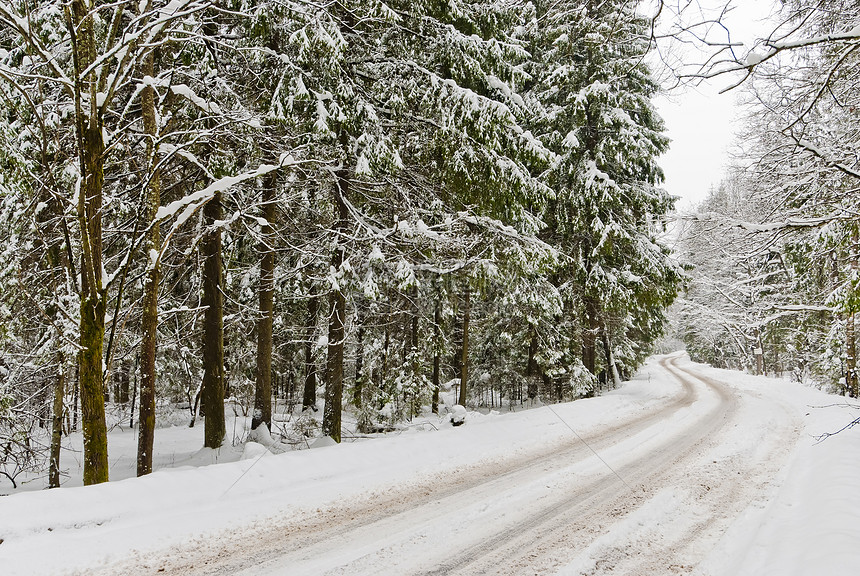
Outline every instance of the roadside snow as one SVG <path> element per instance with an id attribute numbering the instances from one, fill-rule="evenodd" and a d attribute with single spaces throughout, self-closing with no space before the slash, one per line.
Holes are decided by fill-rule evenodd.
<path id="1" fill-rule="evenodd" d="M 804 418 L 804 430 L 790 463 L 780 474 L 770 498 L 751 507 L 736 521 L 701 568 L 701 573 L 717 576 L 781 576 L 804 575 L 853 576 L 860 573 L 860 549 L 856 546 L 860 538 L 860 465 L 855 457 L 860 451 L 860 429 L 847 430 L 823 441 L 816 440 L 823 434 L 837 431 L 860 415 L 860 403 L 784 380 L 769 379 L 697 365 L 699 369 L 749 392 L 771 395 L 794 407 Z"/>
<path id="2" fill-rule="evenodd" d="M 38 574 L 46 575 L 101 566 L 128 558 L 132 551 L 143 554 L 260 518 L 298 516 L 341 501 L 371 500 L 375 494 L 409 486 L 419 479 L 434 478 L 440 483 L 467 467 L 548 449 L 570 438 L 571 432 L 560 418 L 582 435 L 618 423 L 677 393 L 679 384 L 668 379 L 651 379 L 651 365 L 621 389 L 596 398 L 513 413 L 497 414 L 469 413 L 466 425 L 455 428 L 441 420 L 437 432 L 394 435 L 369 441 L 328 446 L 319 450 L 305 450 L 208 466 L 167 467 L 142 478 L 131 478 L 102 485 L 18 493 L 0 499 L 0 564 L 3 576 Z M 135 460 L 133 442 L 112 443 L 111 459 Z M 217 461 L 223 454 L 206 450 L 192 457 L 195 464 Z M 192 429 L 170 428 L 168 434 L 202 434 L 202 425 Z M 253 447 L 246 451 L 245 458 L 257 453 Z M 232 452 L 228 445 L 220 451 Z M 235 460 L 241 453 L 228 456 Z"/>
<path id="3" fill-rule="evenodd" d="M 455 428 L 441 418 L 434 431 L 391 435 L 370 441 L 329 445 L 322 449 L 273 454 L 264 447 L 268 434 L 259 434 L 238 450 L 202 451 L 177 458 L 178 468 L 164 468 L 144 478 L 131 478 L 96 486 L 15 493 L 0 500 L 0 572 L 3 576 L 60 574 L 87 570 L 134 558 L 158 557 L 158 551 L 192 541 L 205 542 L 208 537 L 234 528 L 244 534 L 249 526 L 265 526 L 266 518 L 301 518 L 342 502 L 368 503 L 393 490 L 406 490 L 423 482 L 445 483 L 471 467 L 499 463 L 536 452 L 549 452 L 575 434 L 587 436 L 623 423 L 676 395 L 682 386 L 651 360 L 637 376 L 620 389 L 597 398 L 514 413 L 469 414 L 465 425 Z M 705 561 L 682 572 L 712 576 L 747 575 L 852 575 L 860 573 L 860 524 L 856 520 L 860 502 L 860 469 L 853 456 L 860 451 L 860 432 L 850 430 L 816 444 L 815 436 L 838 429 L 860 414 L 860 408 L 812 408 L 846 403 L 845 399 L 782 380 L 755 377 L 686 363 L 698 372 L 730 385 L 741 402 L 739 410 L 744 424 L 721 432 L 727 439 L 699 455 L 696 465 L 678 473 L 703 477 L 700 495 L 678 485 L 657 486 L 603 531 L 570 562 L 557 568 L 560 575 L 597 574 L 599 561 L 610 551 L 638 541 L 643 552 L 655 545 L 678 541 L 697 526 L 706 536 Z M 789 465 L 761 481 L 771 489 L 768 497 L 757 500 L 723 521 L 727 528 L 702 529 L 701 511 L 714 491 L 704 485 L 712 463 L 765 460 L 776 446 L 787 455 Z M 613 463 L 642 454 L 661 431 L 657 425 L 600 454 Z M 203 426 L 159 430 L 156 439 L 157 461 L 165 463 L 188 434 L 196 443 Z M 706 394 L 662 425 L 663 433 L 680 426 L 683 419 L 718 403 Z M 121 441 L 111 440 L 111 461 L 135 461 L 130 431 Z M 803 419 L 799 443 L 774 435 Z M 740 491 L 747 477 L 733 471 Z M 533 494 L 551 489 L 537 482 Z M 208 466 L 203 464 L 227 459 L 235 461 Z"/>

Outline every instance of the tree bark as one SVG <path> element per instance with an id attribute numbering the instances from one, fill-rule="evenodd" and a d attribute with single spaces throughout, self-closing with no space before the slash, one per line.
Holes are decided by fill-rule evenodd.
<path id="1" fill-rule="evenodd" d="M 214 223 L 223 219 L 223 212 L 220 192 L 203 208 L 205 224 L 208 228 L 202 240 L 200 248 L 203 256 L 203 290 L 202 303 L 205 308 L 204 317 L 203 364 L 204 372 L 202 390 L 202 399 L 205 415 L 204 447 L 217 448 L 222 445 L 226 431 L 224 415 L 224 398 L 225 394 L 224 371 L 223 316 L 221 245 L 221 232 Z"/>
<path id="2" fill-rule="evenodd" d="M 846 388 L 850 397 L 855 398 L 858 396 L 858 384 L 856 358 L 856 343 L 855 316 L 853 312 L 847 315 L 846 320 L 846 376 Z"/>
<path id="3" fill-rule="evenodd" d="M 108 481 L 109 475 L 103 384 L 103 346 L 105 329 L 105 301 L 100 297 L 85 297 L 81 303 L 80 340 L 81 347 L 79 376 L 80 380 L 81 419 L 83 431 L 84 459 L 83 481 L 85 486 Z"/>
<path id="4" fill-rule="evenodd" d="M 850 397 L 855 398 L 860 394 L 860 383 L 858 379 L 856 353 L 855 306 L 856 295 L 851 293 L 849 310 L 846 316 L 846 387 Z M 860 242 L 856 228 L 852 231 L 849 249 L 849 264 L 851 272 L 851 279 L 856 278 L 858 271 L 858 242 Z"/>
<path id="5" fill-rule="evenodd" d="M 128 361 L 125 360 L 120 363 L 119 379 L 117 393 L 118 402 L 124 406 L 129 403 L 130 395 L 130 369 Z"/>
<path id="6" fill-rule="evenodd" d="M 65 368 L 61 360 L 55 383 L 54 390 L 52 417 L 52 431 L 50 451 L 49 484 L 49 488 L 55 488 L 60 487 L 60 459 L 63 419 L 63 400 L 65 389 Z"/>
<path id="7" fill-rule="evenodd" d="M 527 368 L 526 372 L 527 378 L 527 397 L 531 400 L 537 397 L 538 389 L 538 378 L 540 378 L 541 374 L 536 357 L 539 343 L 537 333 L 533 325 L 529 325 L 530 338 Z"/>
<path id="8" fill-rule="evenodd" d="M 263 190 L 263 217 L 270 224 L 263 226 L 260 246 L 261 260 L 259 294 L 259 318 L 257 322 L 257 362 L 254 413 L 252 420 L 252 429 L 256 429 L 262 423 L 271 431 L 272 392 L 271 372 L 272 368 L 274 275 L 275 255 L 273 247 L 273 225 L 276 217 L 275 192 L 277 177 L 273 175 L 268 178 Z"/>
<path id="9" fill-rule="evenodd" d="M 355 376 L 353 392 L 353 402 L 356 408 L 361 408 L 363 402 L 362 397 L 364 380 L 363 371 L 364 339 L 365 331 L 364 320 L 360 311 L 357 313 L 356 324 L 358 325 L 357 332 L 356 348 L 355 369 Z"/>
<path id="10" fill-rule="evenodd" d="M 156 391 L 156 361 L 158 313 L 158 294 L 160 278 L 160 265 L 158 255 L 161 249 L 160 227 L 154 220 L 160 204 L 161 186 L 156 144 L 158 129 L 156 114 L 155 90 L 150 84 L 143 88 L 141 95 L 141 111 L 144 129 L 147 136 L 147 153 L 151 174 L 149 183 L 145 190 L 145 209 L 144 217 L 149 227 L 146 237 L 147 268 L 145 273 L 141 330 L 140 364 L 141 376 L 139 406 L 139 427 L 137 457 L 137 475 L 142 476 L 152 472 L 152 457 L 154 442 Z M 154 77 L 154 52 L 150 51 L 145 57 L 140 72 L 145 76 Z"/>
<path id="11" fill-rule="evenodd" d="M 603 322 L 601 329 L 602 340 L 607 366 L 607 370 L 612 379 L 614 388 L 620 387 L 621 381 L 618 371 L 606 324 Z"/>
<path id="12" fill-rule="evenodd" d="M 470 288 L 467 280 L 464 290 L 464 308 L 462 330 L 462 343 L 460 361 L 460 387 L 458 404 L 465 406 L 467 398 L 468 376 L 469 365 L 468 361 L 469 347 L 470 298 Z"/>
<path id="13" fill-rule="evenodd" d="M 310 409 L 316 410 L 316 390 L 317 384 L 316 377 L 317 369 L 313 354 L 313 338 L 315 330 L 319 305 L 319 300 L 318 296 L 314 294 L 308 299 L 307 306 L 305 350 L 305 375 L 302 408 L 303 410 Z"/>
<path id="14" fill-rule="evenodd" d="M 80 159 L 81 188 L 78 197 L 77 214 L 81 237 L 81 261 L 80 344 L 82 348 L 79 358 L 79 377 L 84 455 L 83 481 L 85 485 L 108 481 L 107 429 L 105 421 L 103 355 L 105 327 L 105 296 L 103 288 L 102 251 L 102 212 L 104 173 L 104 156 L 103 123 L 97 102 L 97 80 L 93 74 L 84 79 L 82 73 L 96 59 L 94 21 L 85 2 L 81 0 L 73 0 L 66 11 L 67 25 L 73 37 L 72 50 L 76 75 L 76 83 L 74 88 L 77 145 Z"/>
<path id="15" fill-rule="evenodd" d="M 755 345 L 754 354 L 756 362 L 756 374 L 761 376 L 764 372 L 763 353 L 763 348 L 762 344 L 760 331 L 756 328 L 755 335 Z"/>
<path id="16" fill-rule="evenodd" d="M 586 369 L 592 374 L 596 374 L 596 335 L 598 330 L 597 307 L 597 303 L 593 297 L 587 296 L 585 300 L 586 325 L 583 330 L 583 363 Z"/>
<path id="17" fill-rule="evenodd" d="M 323 434 L 330 436 L 337 442 L 341 442 L 341 428 L 343 385 L 343 371 L 345 336 L 345 322 L 346 304 L 343 289 L 340 285 L 333 287 L 330 297 L 330 304 L 325 395 L 325 402 L 322 426 Z M 349 191 L 348 171 L 342 168 L 337 174 L 336 184 L 333 189 L 334 201 L 338 219 L 336 223 L 337 243 L 332 260 L 332 268 L 337 273 L 342 269 L 345 253 L 345 235 L 348 222 L 348 209 L 345 201 Z"/>
<path id="18" fill-rule="evenodd" d="M 435 304 L 434 311 L 433 361 L 432 380 L 433 391 L 431 405 L 432 413 L 438 414 L 439 397 L 440 387 L 440 344 L 441 305 L 437 296 Z"/>

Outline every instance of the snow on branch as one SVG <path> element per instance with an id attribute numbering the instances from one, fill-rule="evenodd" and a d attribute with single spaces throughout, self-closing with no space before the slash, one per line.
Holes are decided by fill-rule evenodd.
<path id="1" fill-rule="evenodd" d="M 127 56 L 129 47 L 135 46 L 144 37 L 145 43 L 150 42 L 168 23 L 185 18 L 208 7 L 209 3 L 199 3 L 195 0 L 173 0 L 165 6 L 156 8 L 149 12 L 136 17 L 132 21 L 129 28 L 146 19 L 151 19 L 137 31 L 131 33 L 127 28 L 124 32 L 121 40 L 104 53 L 95 58 L 91 64 L 81 72 L 81 78 L 85 78 L 89 75 L 102 68 L 104 64 L 114 58 L 122 60 Z M 152 33 L 145 37 L 146 32 Z"/>
<path id="2" fill-rule="evenodd" d="M 821 228 L 834 222 L 855 220 L 854 216 L 843 212 L 835 213 L 819 217 L 805 218 L 799 218 L 791 217 L 781 221 L 757 223 L 736 219 L 726 215 L 715 212 L 704 212 L 700 213 L 679 215 L 676 220 L 684 221 L 721 224 L 730 227 L 739 228 L 749 232 L 758 233 L 767 233 L 790 229 Z"/>
<path id="3" fill-rule="evenodd" d="M 860 24 L 847 32 L 822 35 L 790 41 L 771 42 L 767 44 L 775 50 L 787 50 L 816 45 L 825 43 L 843 41 L 860 40 Z"/>
<path id="4" fill-rule="evenodd" d="M 823 161 L 827 165 L 836 169 L 853 178 L 860 180 L 860 172 L 849 167 L 829 159 L 826 157 L 825 153 L 812 143 L 801 138 L 792 137 L 798 147 L 810 153 Z"/>
<path id="5" fill-rule="evenodd" d="M 219 179 L 203 189 L 188 195 L 165 206 L 159 207 L 152 225 L 156 225 L 165 220 L 175 217 L 174 223 L 166 237 L 158 257 L 160 260 L 168 247 L 173 234 L 202 207 L 211 200 L 220 192 L 225 192 L 234 186 L 243 182 L 254 179 L 279 169 L 296 165 L 298 163 L 291 155 L 283 154 L 278 164 L 261 164 L 257 169 L 237 175 L 227 176 Z"/>
<path id="6" fill-rule="evenodd" d="M 59 65 L 57 60 L 42 43 L 37 33 L 32 32 L 30 28 L 29 20 L 18 15 L 9 3 L 0 0 L 0 23 L 4 23 L 10 28 L 16 31 L 19 35 L 34 52 L 40 56 L 56 75 L 56 80 L 60 82 L 67 93 L 72 94 L 74 87 L 74 83 L 65 73 Z"/>
<path id="7" fill-rule="evenodd" d="M 823 442 L 823 441 L 832 436 L 834 436 L 844 431 L 852 428 L 860 423 L 860 416 L 834 432 L 826 432 L 814 437 L 817 443 Z"/>

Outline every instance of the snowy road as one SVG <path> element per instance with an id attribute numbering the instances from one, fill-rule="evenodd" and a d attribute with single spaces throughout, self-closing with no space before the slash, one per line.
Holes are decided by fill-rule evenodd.
<path id="1" fill-rule="evenodd" d="M 275 455 L 252 443 L 245 444 L 243 460 L 215 465 L 167 467 L 148 476 L 83 488 L 24 492 L 0 498 L 0 572 L 5 576 L 101 575 L 264 576 L 373 575 L 538 575 L 853 576 L 860 573 L 860 522 L 860 469 L 849 455 L 860 452 L 860 434 L 850 430 L 819 444 L 814 439 L 860 416 L 860 405 L 795 383 L 705 367 L 680 354 L 655 358 L 619 389 L 591 399 L 500 414 L 470 413 L 465 426 L 454 428 L 439 419 L 423 424 L 424 431 L 409 430 L 371 440 Z M 188 432 L 180 428 L 163 430 L 163 438 Z"/>
<path id="2" fill-rule="evenodd" d="M 163 573 L 220 575 L 317 574 L 510 574 L 692 574 L 733 520 L 752 504 L 763 499 L 796 442 L 800 425 L 796 411 L 776 398 L 738 389 L 701 375 L 673 358 L 664 358 L 650 377 L 673 378 L 680 384 L 676 393 L 618 424 L 578 436 L 571 427 L 568 438 L 545 453 L 530 454 L 472 467 L 443 484 L 418 482 L 354 504 L 344 500 L 303 521 L 274 522 L 267 530 L 189 547 L 179 547 L 158 566 Z"/>

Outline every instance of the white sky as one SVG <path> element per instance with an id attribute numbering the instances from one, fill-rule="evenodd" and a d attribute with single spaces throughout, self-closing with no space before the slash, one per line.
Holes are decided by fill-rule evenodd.
<path id="1" fill-rule="evenodd" d="M 737 104 L 740 88 L 721 95 L 719 90 L 731 84 L 731 79 L 725 75 L 694 88 L 679 89 L 656 100 L 657 109 L 666 122 L 667 134 L 672 140 L 670 150 L 659 159 L 665 174 L 664 187 L 672 194 L 681 198 L 677 205 L 679 209 L 690 208 L 704 199 L 709 189 L 718 184 L 729 161 L 729 151 L 733 144 L 735 131 L 740 128 L 736 121 L 741 115 L 741 109 Z M 742 41 L 749 47 L 756 37 L 766 36 L 769 29 L 765 20 L 771 9 L 771 1 L 736 0 L 736 7 L 724 21 L 731 31 L 732 39 Z M 717 5 L 719 0 L 700 0 L 701 4 Z"/>
<path id="2" fill-rule="evenodd" d="M 664 187 L 673 195 L 681 197 L 677 205 L 678 209 L 690 208 L 704 199 L 709 189 L 719 183 L 728 161 L 728 151 L 733 141 L 735 127 L 734 120 L 740 114 L 735 105 L 736 93 L 719 94 L 713 83 L 694 90 L 690 89 L 681 94 L 658 98 L 656 104 L 659 112 L 665 121 L 668 135 L 672 140 L 669 151 L 661 157 L 659 162 L 665 173 Z"/>

